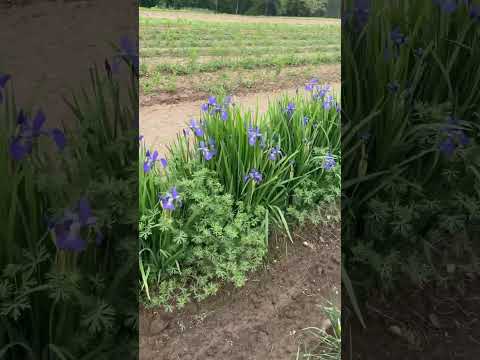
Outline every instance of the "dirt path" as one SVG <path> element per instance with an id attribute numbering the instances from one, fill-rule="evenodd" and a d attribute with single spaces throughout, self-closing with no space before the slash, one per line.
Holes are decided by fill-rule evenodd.
<path id="1" fill-rule="evenodd" d="M 142 311 L 140 325 L 140 360 L 147 360 L 227 360 L 281 360 L 294 359 L 300 341 L 305 333 L 300 329 L 310 326 L 320 326 L 325 319 L 321 314 L 319 306 L 329 299 L 338 305 L 340 300 L 340 231 L 338 227 L 317 227 L 304 230 L 296 236 L 295 245 L 288 244 L 288 256 L 286 256 L 284 247 L 277 248 L 274 258 L 267 267 L 252 275 L 246 286 L 240 289 L 230 288 L 222 289 L 219 295 L 200 304 L 192 304 L 183 311 L 175 314 L 167 314 L 160 311 Z M 302 244 L 306 240 L 309 246 Z"/>
<path id="2" fill-rule="evenodd" d="M 284 24 L 333 24 L 340 25 L 340 20 L 338 19 L 323 18 L 291 17 L 276 17 L 254 16 L 235 15 L 207 13 L 186 11 L 171 11 L 152 10 L 140 9 L 140 16 L 150 18 L 160 18 L 177 20 L 182 19 L 206 21 L 227 22 L 257 23 Z"/>
<path id="3" fill-rule="evenodd" d="M 174 104 L 162 104 L 145 107 L 140 107 L 140 133 L 144 136 L 146 144 L 151 147 L 165 149 L 169 142 L 175 139 L 176 134 L 181 132 L 188 122 L 193 118 L 199 118 L 201 104 L 206 100 L 196 100 L 198 101 L 185 102 Z M 267 108 L 269 101 L 283 94 L 295 95 L 297 88 L 291 88 L 289 89 L 255 93 L 246 95 L 234 96 L 234 102 L 243 108 L 254 110 L 258 107 L 259 112 L 263 113 Z M 340 83 L 335 83 L 332 85 L 336 92 L 340 92 Z"/>

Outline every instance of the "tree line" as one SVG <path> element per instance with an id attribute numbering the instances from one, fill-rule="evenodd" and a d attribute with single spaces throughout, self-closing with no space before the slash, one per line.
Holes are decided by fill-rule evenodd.
<path id="1" fill-rule="evenodd" d="M 139 5 L 145 7 L 158 7 L 179 9 L 184 8 L 195 8 L 206 9 L 222 13 L 250 15 L 283 16 L 291 16 L 340 17 L 341 0 L 139 0 Z"/>

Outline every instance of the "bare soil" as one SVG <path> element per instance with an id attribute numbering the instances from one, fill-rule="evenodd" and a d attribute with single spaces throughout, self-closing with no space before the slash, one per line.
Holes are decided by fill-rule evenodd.
<path id="1" fill-rule="evenodd" d="M 412 289 L 388 298 L 378 295 L 372 296 L 366 307 L 365 313 L 367 329 L 363 329 L 353 315 L 345 328 L 346 336 L 343 340 L 344 352 L 344 358 L 348 360 L 451 360 L 463 359 L 467 360 L 480 359 L 480 278 L 477 274 L 465 277 L 461 277 L 445 286 L 438 286 L 430 285 L 423 289 Z"/>
<path id="2" fill-rule="evenodd" d="M 201 303 L 191 304 L 181 311 L 169 313 L 157 310 L 141 309 L 140 332 L 140 360 L 206 360 L 211 359 L 226 360 L 279 360 L 294 359 L 299 344 L 302 340 L 303 328 L 310 326 L 322 326 L 325 320 L 318 306 L 330 300 L 338 306 L 340 301 L 340 230 L 339 225 L 326 226 L 308 227 L 295 233 L 293 245 L 280 240 L 272 248 L 271 256 L 264 269 L 252 274 L 244 287 L 239 289 L 229 286 L 220 290 L 219 294 Z"/>
<path id="3" fill-rule="evenodd" d="M 158 18 L 171 19 L 175 20 L 180 19 L 220 22 L 232 22 L 255 23 L 261 23 L 280 24 L 284 23 L 289 24 L 335 24 L 340 25 L 340 19 L 295 17 L 277 17 L 255 16 L 232 15 L 228 14 L 220 14 L 186 11 L 175 11 L 171 10 L 167 11 L 159 11 L 161 10 L 154 11 L 142 9 L 139 15 L 150 18 Z"/>
<path id="4" fill-rule="evenodd" d="M 81 87 L 89 85 L 89 69 L 95 62 L 103 69 L 104 60 L 116 55 L 111 43 L 118 44 L 122 35 L 135 39 L 138 27 L 136 14 L 132 12 L 132 3 L 119 2 L 115 0 L 98 1 L 48 2 L 21 1 L 16 3 L 21 5 L 25 3 L 32 5 L 0 8 L 0 43 L 4 45 L 0 59 L 0 73 L 6 73 L 12 76 L 18 106 L 25 109 L 41 107 L 45 113 L 49 124 L 67 123 L 73 115 L 63 101 L 63 97 L 79 91 Z"/>

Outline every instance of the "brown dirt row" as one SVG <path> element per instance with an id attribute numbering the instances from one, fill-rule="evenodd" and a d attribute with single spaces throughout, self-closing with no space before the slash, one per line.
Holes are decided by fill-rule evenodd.
<path id="1" fill-rule="evenodd" d="M 240 96 L 244 96 L 256 93 L 262 93 L 279 92 L 280 90 L 301 87 L 314 75 L 320 82 L 333 84 L 341 81 L 341 64 L 330 64 L 328 65 L 302 66 L 296 67 L 287 67 L 283 69 L 274 70 L 268 69 L 261 69 L 237 71 L 219 72 L 211 74 L 206 73 L 184 76 L 178 76 L 173 79 L 176 86 L 174 91 L 170 91 L 158 90 L 147 93 L 141 90 L 140 103 L 140 107 L 147 107 L 152 105 L 167 104 L 174 104 L 202 100 L 211 95 L 209 92 L 200 90 L 207 84 L 222 84 L 226 75 L 228 75 L 229 86 L 235 86 L 235 90 L 230 93 L 233 95 Z M 249 82 L 249 86 L 240 86 L 236 87 L 235 84 L 240 84 L 243 82 Z"/>

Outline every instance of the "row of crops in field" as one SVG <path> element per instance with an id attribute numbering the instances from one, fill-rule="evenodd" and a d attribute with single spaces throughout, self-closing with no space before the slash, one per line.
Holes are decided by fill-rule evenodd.
<path id="1" fill-rule="evenodd" d="M 339 24 L 334 23 L 290 24 L 281 23 L 275 24 L 257 23 L 196 21 L 190 20 L 178 20 L 140 17 L 141 64 L 140 69 L 142 91 L 147 94 L 158 91 L 178 91 L 186 82 L 193 90 L 212 91 L 221 83 L 227 92 L 243 85 L 240 79 L 235 79 L 235 73 L 241 73 L 240 78 L 250 77 L 258 82 L 277 78 L 281 70 L 287 68 L 296 68 L 296 74 L 306 79 L 314 73 L 313 67 L 323 64 L 338 64 L 340 60 L 340 39 Z"/>
<path id="2" fill-rule="evenodd" d="M 262 115 L 243 110 L 232 102 L 230 97 L 220 98 L 210 97 L 202 107 L 200 118 L 191 120 L 183 132 L 169 148 L 168 155 L 164 156 L 142 144 L 139 155 L 140 217 L 140 262 L 142 278 L 142 294 L 147 304 L 164 306 L 168 309 L 183 305 L 193 298 L 199 300 L 215 293 L 220 283 L 231 282 L 238 286 L 244 285 L 247 273 L 261 264 L 268 250 L 268 242 L 272 231 L 280 230 L 293 240 L 290 229 L 293 224 L 306 221 L 320 221 L 320 208 L 337 202 L 340 190 L 340 138 L 339 105 L 327 86 L 321 86 L 314 81 L 307 84 L 305 93 L 292 98 L 284 97 L 270 104 L 267 112 Z"/>

